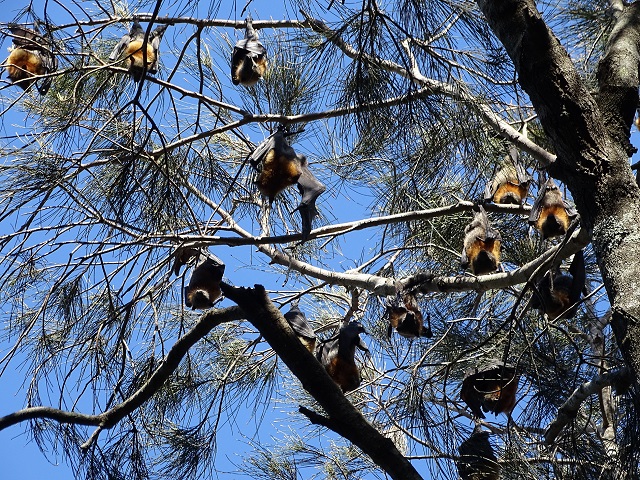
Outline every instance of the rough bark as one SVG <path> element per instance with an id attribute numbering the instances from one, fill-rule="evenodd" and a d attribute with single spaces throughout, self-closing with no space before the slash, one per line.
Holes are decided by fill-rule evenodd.
<path id="1" fill-rule="evenodd" d="M 254 289 L 244 288 L 237 288 L 221 283 L 223 293 L 242 308 L 248 320 L 255 326 L 278 355 L 301 382 L 304 389 L 308 391 L 327 413 L 328 418 L 314 413 L 304 408 L 300 410 L 315 423 L 324 425 L 340 434 L 357 446 L 394 479 L 410 480 L 422 478 L 407 459 L 398 451 L 392 441 L 380 434 L 348 400 L 315 358 L 299 341 L 281 313 L 269 299 L 263 286 L 257 284 Z"/>
<path id="2" fill-rule="evenodd" d="M 532 0 L 478 0 L 479 5 L 489 24 L 513 60 L 523 89 L 528 93 L 542 124 L 556 151 L 557 159 L 549 168 L 551 175 L 565 183 L 571 192 L 581 217 L 582 224 L 591 232 L 595 252 L 612 308 L 616 337 L 625 358 L 637 378 L 640 371 L 640 320 L 640 263 L 638 257 L 640 234 L 640 192 L 630 169 L 626 146 L 621 138 L 621 124 L 628 130 L 628 108 L 620 98 L 627 98 L 629 85 L 637 85 L 638 48 L 628 48 L 637 29 L 636 22 L 618 23 L 606 56 L 627 55 L 624 61 L 604 58 L 601 64 L 599 79 L 607 93 L 616 87 L 621 93 L 610 101 L 597 103 L 580 78 L 567 52 L 546 25 Z M 618 19 L 628 18 L 624 9 L 632 8 L 626 4 Z M 621 119 L 613 124 L 611 118 Z"/>

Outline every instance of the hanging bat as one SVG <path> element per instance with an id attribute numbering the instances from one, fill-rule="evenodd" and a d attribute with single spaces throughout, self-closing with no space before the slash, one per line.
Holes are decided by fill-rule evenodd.
<path id="1" fill-rule="evenodd" d="M 555 237 L 565 234 L 571 222 L 577 215 L 577 211 L 564 200 L 561 192 L 554 180 L 550 178 L 541 189 L 535 201 L 530 214 L 529 223 L 541 232 L 543 239 Z"/>
<path id="2" fill-rule="evenodd" d="M 487 215 L 483 207 L 479 205 L 473 208 L 475 209 L 473 220 L 465 227 L 465 236 L 461 259 L 461 266 L 464 270 L 469 267 L 474 275 L 482 275 L 491 273 L 497 270 L 500 262 L 500 258 L 501 238 L 500 234 L 496 229 L 492 228 Z"/>
<path id="3" fill-rule="evenodd" d="M 458 447 L 458 451 L 460 455 L 456 463 L 461 480 L 498 480 L 499 478 L 501 469 L 489 440 L 489 432 L 482 430 L 481 425 L 476 425 L 471 436 Z"/>
<path id="4" fill-rule="evenodd" d="M 238 41 L 234 47 L 231 60 L 231 69 L 232 81 L 234 85 L 241 84 L 245 86 L 250 86 L 255 85 L 264 74 L 267 67 L 267 53 L 265 47 L 259 42 L 257 33 L 252 26 L 252 20 L 249 15 L 245 21 L 246 29 L 245 34 L 245 38 Z"/>
<path id="5" fill-rule="evenodd" d="M 302 196 L 301 201 L 296 210 L 300 211 L 302 222 L 302 241 L 307 240 L 312 227 L 312 221 L 318 213 L 315 204 L 317 197 L 325 191 L 326 187 L 310 172 L 306 157 L 296 153 L 292 147 L 286 142 L 284 129 L 281 125 L 276 132 L 262 142 L 249 157 L 250 164 L 259 172 L 256 182 L 259 191 L 272 203 L 276 195 L 289 186 L 297 183 Z"/>
<path id="6" fill-rule="evenodd" d="M 505 157 L 502 168 L 497 172 L 491 183 L 486 186 L 484 196 L 485 203 L 493 202 L 497 204 L 513 204 L 522 205 L 522 203 L 527 196 L 530 184 L 533 179 L 526 171 L 520 162 L 518 152 L 515 146 L 511 145 L 509 149 L 509 154 Z"/>
<path id="7" fill-rule="evenodd" d="M 38 91 L 41 95 L 45 95 L 49 89 L 52 81 L 51 77 L 43 78 L 40 84 L 34 76 L 47 75 L 57 70 L 57 59 L 53 53 L 53 42 L 33 30 L 13 24 L 8 26 L 13 38 L 13 42 L 9 56 L 5 63 L 8 77 L 12 83 L 17 85 L 26 90 L 35 83 Z"/>
<path id="8" fill-rule="evenodd" d="M 586 275 L 584 257 L 583 251 L 581 250 L 575 254 L 570 266 L 568 274 L 548 272 L 538 284 L 531 301 L 531 307 L 540 310 L 548 315 L 551 320 L 559 318 L 572 318 L 576 315 L 581 294 L 585 287 L 586 281 Z"/>
<path id="9" fill-rule="evenodd" d="M 338 335 L 330 339 L 321 342 L 316 352 L 316 357 L 326 370 L 330 376 L 341 388 L 344 393 L 355 389 L 361 384 L 361 379 L 360 372 L 355 362 L 355 351 L 356 347 L 368 353 L 369 351 L 367 347 L 361 339 L 359 333 L 366 333 L 364 328 L 359 322 L 351 321 L 347 325 L 342 327 Z"/>
<path id="10" fill-rule="evenodd" d="M 430 325 L 430 317 L 427 316 L 428 327 L 424 326 L 423 316 L 419 308 L 414 295 L 409 293 L 401 294 L 399 291 L 397 295 L 387 306 L 385 315 L 389 318 L 389 324 L 387 334 L 388 338 L 391 338 L 392 329 L 395 328 L 399 334 L 406 338 L 414 338 L 423 336 L 429 338 L 433 336 Z"/>
<path id="11" fill-rule="evenodd" d="M 184 288 L 185 302 L 186 306 L 193 309 L 206 309 L 210 308 L 214 305 L 214 301 L 221 296 L 220 283 L 224 274 L 225 266 L 223 262 L 217 257 L 209 252 L 197 249 L 187 248 L 180 255 L 176 255 L 176 260 L 174 263 L 174 272 L 179 271 L 181 265 L 186 263 L 192 257 L 196 257 L 196 263 L 188 285 Z"/>
<path id="12" fill-rule="evenodd" d="M 466 375 L 463 381 L 460 396 L 476 417 L 485 419 L 483 412 L 493 412 L 495 416 L 500 413 L 510 414 L 515 405 L 519 378 L 517 377 L 515 368 L 500 361 L 494 361 L 484 367 Z"/>
<path id="13" fill-rule="evenodd" d="M 139 82 L 147 72 L 151 74 L 157 73 L 159 56 L 159 45 L 163 35 L 168 25 L 159 25 L 155 30 L 151 32 L 145 46 L 145 31 L 137 21 L 134 21 L 129 33 L 124 35 L 109 56 L 109 61 L 115 61 L 121 58 L 127 59 L 129 63 L 129 72 L 135 82 Z"/>
<path id="14" fill-rule="evenodd" d="M 290 325 L 300 341 L 310 353 L 314 354 L 317 338 L 315 333 L 309 324 L 304 313 L 295 304 L 286 314 L 285 312 L 284 317 Z"/>

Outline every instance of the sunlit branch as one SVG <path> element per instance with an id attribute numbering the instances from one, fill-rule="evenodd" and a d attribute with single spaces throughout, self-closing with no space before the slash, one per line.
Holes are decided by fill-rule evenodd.
<path id="1" fill-rule="evenodd" d="M 141 22 L 148 22 L 153 19 L 154 24 L 166 24 L 170 25 L 185 24 L 193 25 L 201 28 L 206 27 L 217 27 L 224 28 L 245 29 L 245 24 L 244 19 L 239 20 L 205 19 L 190 17 L 159 17 L 153 18 L 153 15 L 149 13 L 136 13 L 135 17 L 124 16 L 100 19 L 80 20 L 70 24 L 64 24 L 56 25 L 52 30 L 62 30 L 70 28 L 76 29 L 87 26 L 106 26 L 121 23 L 131 23 L 136 19 Z M 309 28 L 308 22 L 296 20 L 253 20 L 253 26 L 256 29 L 273 28 Z"/>
<path id="2" fill-rule="evenodd" d="M 302 12 L 314 31 L 322 35 L 335 45 L 351 59 L 360 59 L 409 79 L 425 88 L 430 89 L 433 95 L 443 95 L 474 106 L 478 109 L 485 120 L 500 136 L 514 143 L 537 159 L 543 165 L 548 165 L 555 161 L 556 156 L 550 153 L 532 141 L 505 121 L 480 99 L 475 97 L 461 84 L 454 85 L 434 80 L 423 75 L 416 66 L 409 71 L 399 64 L 360 52 L 352 46 L 345 42 L 338 34 L 327 27 L 323 22 L 312 18 L 304 12 Z"/>
<path id="3" fill-rule="evenodd" d="M 577 388 L 559 409 L 557 417 L 548 427 L 545 433 L 545 444 L 552 445 L 559 434 L 565 426 L 575 418 L 583 401 L 593 394 L 600 392 L 605 387 L 609 386 L 620 387 L 629 384 L 631 379 L 630 372 L 627 368 L 621 368 L 595 377 L 590 381 L 584 383 Z"/>
<path id="4" fill-rule="evenodd" d="M 342 235 L 365 229 L 393 224 L 441 217 L 459 213 L 472 211 L 475 203 L 467 201 L 461 201 L 453 205 L 370 218 L 339 224 L 329 225 L 312 230 L 309 239 Z M 213 236 L 194 236 L 182 235 L 163 237 L 158 237 L 180 242 L 192 242 L 201 244 L 234 246 L 272 244 L 287 244 L 301 239 L 301 233 L 264 237 L 252 236 L 248 234 L 242 238 Z M 529 214 L 531 206 L 503 205 L 490 204 L 485 206 L 486 211 L 519 214 Z"/>
<path id="5" fill-rule="evenodd" d="M 238 288 L 222 283 L 221 287 L 224 294 L 239 305 L 246 312 L 246 318 L 258 329 L 265 339 L 291 371 L 300 381 L 302 385 L 318 402 L 328 415 L 324 424 L 356 445 L 393 478 L 406 480 L 422 478 L 404 456 L 400 454 L 391 440 L 381 435 L 349 401 L 339 388 L 327 374 L 324 368 L 300 342 L 282 314 L 270 300 L 264 288 L 257 284 L 254 289 Z M 319 420 L 307 409 L 301 407 L 301 413 Z"/>
<path id="6" fill-rule="evenodd" d="M 294 115 L 262 114 L 255 115 L 244 111 L 243 118 L 225 125 L 186 137 L 150 152 L 149 155 L 155 156 L 170 152 L 184 145 L 228 131 L 250 123 L 259 123 L 270 122 L 284 124 L 305 123 L 321 119 L 335 118 L 362 111 L 369 111 L 399 105 L 413 99 L 417 99 L 425 97 L 432 94 L 431 89 L 422 89 L 415 92 L 400 96 L 387 99 L 383 101 L 355 105 L 313 113 Z"/>

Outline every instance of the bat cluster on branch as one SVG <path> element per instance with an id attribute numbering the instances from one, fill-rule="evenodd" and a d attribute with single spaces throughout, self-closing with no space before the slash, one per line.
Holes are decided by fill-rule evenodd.
<path id="1" fill-rule="evenodd" d="M 465 229 L 460 265 L 478 277 L 500 270 L 502 238 L 500 232 L 494 228 L 484 207 L 490 203 L 522 205 L 526 199 L 533 179 L 521 162 L 516 147 L 511 146 L 500 168 L 485 188 L 482 202 L 475 205 L 472 219 Z M 258 144 L 247 159 L 253 169 L 257 189 L 270 203 L 289 186 L 297 185 L 301 198 L 296 210 L 301 213 L 301 241 L 308 241 L 317 212 L 316 200 L 327 188 L 312 174 L 305 156 L 296 152 L 286 139 L 294 134 L 281 124 L 272 134 Z M 321 341 L 296 303 L 283 315 L 304 347 L 311 352 L 344 393 L 357 389 L 361 383 L 361 374 L 355 360 L 356 350 L 370 352 L 359 335 L 366 333 L 361 323 L 345 318 L 334 336 Z M 55 44 L 49 30 L 43 35 L 39 29 L 10 24 L 7 28 L 13 43 L 4 67 L 11 82 L 27 91 L 33 84 L 41 95 L 46 95 L 58 66 L 55 51 Z M 515 406 L 519 378 L 515 367 L 500 361 L 494 361 L 466 373 L 459 396 L 477 419 L 483 419 L 486 412 L 509 415 Z M 575 317 L 586 279 L 584 256 L 581 250 L 575 255 L 566 274 L 559 269 L 547 272 L 534 286 L 531 306 L 554 320 Z M 190 280 L 184 288 L 184 303 L 188 308 L 202 310 L 212 308 L 221 298 L 220 284 L 225 271 L 225 263 L 203 247 L 181 247 L 174 252 L 173 272 L 178 276 L 183 265 L 192 266 Z M 160 43 L 168 25 L 160 25 L 150 32 L 135 19 L 129 32 L 123 35 L 108 57 L 112 64 L 124 63 L 134 82 L 139 83 L 149 74 L 156 74 L 159 66 Z M 530 226 L 539 231 L 543 240 L 564 236 L 578 213 L 565 199 L 553 179 L 548 179 L 538 191 L 528 221 Z M 233 47 L 230 62 L 232 84 L 248 87 L 255 85 L 266 73 L 268 66 L 267 50 L 261 42 L 249 15 L 245 21 L 245 35 Z M 414 292 L 408 289 L 387 300 L 384 319 L 388 324 L 387 334 L 390 339 L 394 329 L 401 336 L 410 340 L 432 337 L 430 314 L 423 315 Z M 467 440 L 460 445 L 458 467 L 461 478 L 499 478 L 499 468 L 489 440 L 489 434 L 478 427 Z"/>

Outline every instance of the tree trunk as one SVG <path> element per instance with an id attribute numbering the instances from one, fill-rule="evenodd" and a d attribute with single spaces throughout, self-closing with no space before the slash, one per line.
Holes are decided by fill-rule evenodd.
<path id="1" fill-rule="evenodd" d="M 612 322 L 618 343 L 635 376 L 640 373 L 640 261 L 640 193 L 629 165 L 628 156 L 631 150 L 628 141 L 630 127 L 638 96 L 638 22 L 628 20 L 634 17 L 638 4 L 624 6 L 612 33 L 608 50 L 600 65 L 598 75 L 601 97 L 600 103 L 591 95 L 579 76 L 568 54 L 544 22 L 532 0 L 478 0 L 479 5 L 489 24 L 513 60 L 523 89 L 528 93 L 546 133 L 551 140 L 558 158 L 549 168 L 550 174 L 565 183 L 571 192 L 581 217 L 582 224 L 590 231 L 597 259 L 611 304 L 613 315 Z"/>

